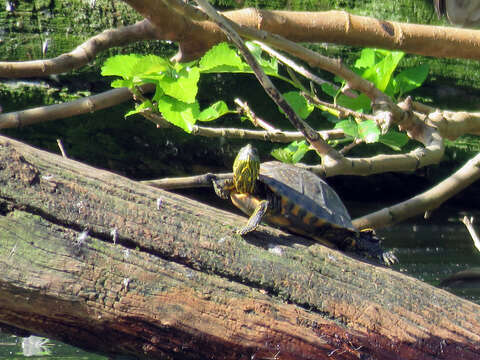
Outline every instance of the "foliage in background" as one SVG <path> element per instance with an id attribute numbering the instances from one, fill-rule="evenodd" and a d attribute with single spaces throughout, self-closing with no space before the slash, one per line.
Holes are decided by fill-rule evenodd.
<path id="1" fill-rule="evenodd" d="M 118 76 L 122 78 L 112 81 L 112 87 L 127 87 L 138 94 L 137 87 L 143 84 L 152 83 L 157 87 L 153 97 L 144 101 L 126 114 L 126 117 L 146 110 L 158 112 L 170 123 L 190 133 L 197 121 L 206 122 L 215 120 L 226 114 L 237 112 L 229 109 L 225 101 L 219 100 L 202 110 L 197 99 L 199 79 L 202 74 L 215 73 L 254 73 L 232 47 L 225 42 L 212 48 L 198 61 L 187 63 L 172 63 L 167 59 L 153 55 L 119 55 L 109 58 L 102 67 L 102 76 Z M 406 93 L 422 85 L 428 74 L 428 65 L 421 65 L 407 69 L 394 76 L 395 71 L 404 54 L 400 52 L 372 49 L 364 49 L 354 66 L 354 71 L 370 81 L 379 89 L 395 99 L 401 97 Z M 349 141 L 360 139 L 367 143 L 380 142 L 396 150 L 400 150 L 409 141 L 406 135 L 394 130 L 382 135 L 374 122 L 370 120 L 357 122 L 353 118 L 337 119 L 338 111 L 321 105 L 317 107 L 325 113 L 325 117 L 335 123 L 333 127 L 343 129 Z M 302 119 L 307 119 L 315 108 L 301 93 L 305 87 L 295 79 L 287 78 L 280 73 L 277 59 L 270 57 L 265 57 L 260 47 L 252 43 L 248 43 L 249 49 L 267 74 L 287 82 L 297 89 L 284 94 L 287 101 Z M 353 110 L 366 113 L 371 112 L 370 99 L 363 94 L 346 95 L 341 92 L 346 82 L 336 78 L 338 86 L 327 83 L 321 85 L 324 94 L 333 98 L 334 103 Z M 281 161 L 295 163 L 302 159 L 309 148 L 307 142 L 294 142 L 285 148 L 276 150 L 271 154 Z"/>

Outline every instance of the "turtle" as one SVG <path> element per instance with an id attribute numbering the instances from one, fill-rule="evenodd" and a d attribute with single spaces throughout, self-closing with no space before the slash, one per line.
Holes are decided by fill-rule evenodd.
<path id="1" fill-rule="evenodd" d="M 398 261 L 392 251 L 385 251 L 381 248 L 379 239 L 371 229 L 360 231 L 354 227 L 348 211 L 338 195 L 325 181 L 308 170 L 289 164 L 273 161 L 261 163 L 256 149 L 249 144 L 241 149 L 235 159 L 233 166 L 233 177 L 222 180 L 212 177 L 213 186 L 217 195 L 223 199 L 231 199 L 232 203 L 249 217 L 247 224 L 236 232 L 242 236 L 254 231 L 262 221 L 290 232 L 313 239 L 327 246 L 345 251 L 350 251 L 378 259 L 386 265 L 390 265 Z"/>

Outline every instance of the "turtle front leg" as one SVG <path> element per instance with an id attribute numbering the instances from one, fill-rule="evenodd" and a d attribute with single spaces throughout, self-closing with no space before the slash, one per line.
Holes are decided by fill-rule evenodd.
<path id="1" fill-rule="evenodd" d="M 234 185 L 233 183 L 233 179 L 227 179 L 223 180 L 219 179 L 214 176 L 212 176 L 211 181 L 216 195 L 223 199 L 229 199 L 231 191 L 232 191 Z"/>
<path id="2" fill-rule="evenodd" d="M 251 215 L 245 227 L 242 228 L 237 231 L 237 234 L 242 235 L 242 236 L 256 229 L 260 223 L 263 217 L 267 211 L 269 203 L 267 200 L 263 200 L 261 201 L 260 201 Z"/>

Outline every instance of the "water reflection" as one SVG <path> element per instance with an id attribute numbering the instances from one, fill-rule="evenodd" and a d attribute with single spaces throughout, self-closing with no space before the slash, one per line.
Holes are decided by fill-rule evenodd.
<path id="1" fill-rule="evenodd" d="M 22 347 L 23 355 L 27 357 L 34 356 L 41 356 L 50 355 L 49 347 L 53 344 L 49 344 L 47 338 L 39 337 L 33 335 L 22 339 Z"/>
<path id="2" fill-rule="evenodd" d="M 0 333 L 0 359 L 25 359 L 35 357 L 40 357 L 44 359 L 60 359 L 105 360 L 106 358 L 95 354 L 91 354 L 60 342 L 50 340 L 42 337 L 32 336 L 24 338 Z"/>

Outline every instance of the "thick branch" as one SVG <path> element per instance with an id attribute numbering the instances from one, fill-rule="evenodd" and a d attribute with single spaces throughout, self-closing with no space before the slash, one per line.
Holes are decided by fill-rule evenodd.
<path id="1" fill-rule="evenodd" d="M 54 74 L 58 74 L 76 69 L 85 65 L 94 60 L 98 53 L 115 46 L 122 46 L 135 41 L 155 39 L 155 30 L 146 19 L 135 24 L 117 29 L 107 30 L 91 38 L 70 52 L 51 59 L 17 62 L 0 62 L 0 78 L 16 78 L 43 77 Z"/>
<path id="2" fill-rule="evenodd" d="M 364 217 L 355 220 L 353 224 L 359 228 L 377 228 L 382 227 L 399 222 L 405 219 L 436 209 L 444 202 L 453 196 L 457 194 L 480 178 L 480 154 L 470 160 L 461 168 L 456 172 L 440 183 L 427 191 L 399 204 L 383 209 Z"/>
<path id="3" fill-rule="evenodd" d="M 476 30 L 411 24 L 379 20 L 374 18 L 354 15 L 341 11 L 313 12 L 271 11 L 248 8 L 223 13 L 226 17 L 242 26 L 274 33 L 296 42 L 310 42 L 314 43 L 325 42 L 364 47 L 378 47 L 426 56 L 480 59 L 480 31 Z M 183 15 L 169 8 L 160 0 L 127 0 L 126 2 L 155 24 L 159 31 L 157 35 L 161 38 L 180 42 L 181 52 L 178 58 L 187 61 L 200 56 L 215 44 L 227 40 L 214 24 L 206 22 L 195 22 L 186 20 Z"/>
<path id="4" fill-rule="evenodd" d="M 114 106 L 132 99 L 132 94 L 128 88 L 118 88 L 103 93 L 82 98 L 69 102 L 58 104 L 43 106 L 15 112 L 0 114 L 0 129 L 21 127 L 54 120 L 68 118 L 77 115 L 89 113 Z M 155 88 L 150 84 L 145 84 L 140 90 L 146 92 L 151 92 Z"/>
<path id="5" fill-rule="evenodd" d="M 463 135 L 467 134 L 476 135 L 480 135 L 480 113 L 476 112 L 457 111 L 437 110 L 429 114 L 426 119 L 426 123 L 438 129 L 439 133 L 446 139 L 454 140 Z"/>

